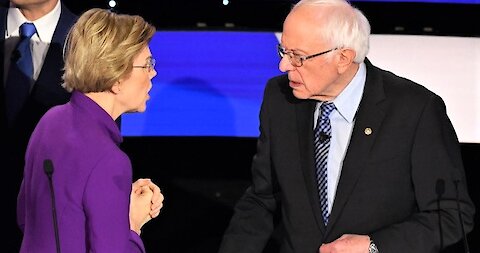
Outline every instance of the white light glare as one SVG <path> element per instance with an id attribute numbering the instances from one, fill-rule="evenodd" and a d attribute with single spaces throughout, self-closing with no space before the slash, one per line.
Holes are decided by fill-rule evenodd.
<path id="1" fill-rule="evenodd" d="M 108 4 L 109 4 L 110 8 L 114 8 L 116 5 L 117 4 L 115 0 L 110 0 Z"/>
<path id="2" fill-rule="evenodd" d="M 223 5 L 228 5 L 229 4 L 229 0 L 223 0 Z"/>

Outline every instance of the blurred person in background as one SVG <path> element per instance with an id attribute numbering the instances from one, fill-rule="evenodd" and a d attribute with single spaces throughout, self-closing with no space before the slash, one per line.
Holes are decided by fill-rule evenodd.
<path id="1" fill-rule="evenodd" d="M 63 47 L 67 33 L 77 18 L 60 0 L 12 0 L 10 1 L 2 1 L 0 7 L 0 29 L 3 33 L 0 37 L 0 54 L 3 59 L 0 63 L 0 79 L 2 83 L 0 87 L 0 151 L 1 167 L 7 180 L 2 186 L 7 214 L 5 230 L 9 232 L 6 240 L 2 247 L 7 252 L 18 252 L 20 246 L 22 235 L 16 223 L 16 215 L 15 211 L 17 194 L 22 178 L 25 152 L 31 133 L 41 117 L 52 106 L 67 103 L 71 94 L 61 87 L 62 69 L 64 65 L 62 55 Z M 29 60 L 28 71 L 21 71 L 18 67 Z M 32 34 L 22 34 L 30 26 Z M 30 50 L 30 54 L 23 52 L 21 48 Z"/>

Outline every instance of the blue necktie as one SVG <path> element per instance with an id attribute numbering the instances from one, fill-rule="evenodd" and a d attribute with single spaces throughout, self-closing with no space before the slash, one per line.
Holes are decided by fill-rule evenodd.
<path id="1" fill-rule="evenodd" d="M 331 130 L 331 126 L 329 116 L 331 112 L 335 109 L 335 105 L 332 103 L 323 103 L 320 107 L 320 113 L 318 119 L 316 128 L 314 133 L 315 155 L 316 174 L 318 186 L 318 190 L 323 220 L 325 225 L 327 225 L 329 216 L 328 207 L 328 196 L 327 191 L 328 187 L 327 168 L 327 161 L 329 150 L 330 144 Z"/>
<path id="2" fill-rule="evenodd" d="M 33 83 L 33 67 L 32 56 L 30 48 L 30 38 L 36 33 L 36 29 L 33 23 L 29 23 L 25 22 L 20 27 L 20 39 L 15 49 L 12 53 L 12 55 L 5 89 L 7 112 L 7 119 L 10 126 L 13 125 L 27 98 L 29 96 L 31 84 Z"/>

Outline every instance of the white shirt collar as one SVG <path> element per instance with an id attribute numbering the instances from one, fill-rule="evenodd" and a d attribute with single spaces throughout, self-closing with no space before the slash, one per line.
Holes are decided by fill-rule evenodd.
<path id="1" fill-rule="evenodd" d="M 363 61 L 359 66 L 357 72 L 354 77 L 346 87 L 333 101 L 337 110 L 342 117 L 347 121 L 351 123 L 354 119 L 362 97 L 366 79 L 366 67 Z"/>
<path id="2" fill-rule="evenodd" d="M 35 25 L 37 32 L 32 38 L 31 40 L 50 44 L 57 24 L 60 17 L 61 11 L 61 4 L 59 0 L 53 10 L 44 16 L 36 20 L 32 21 L 27 20 L 19 10 L 18 8 L 14 7 L 10 7 L 8 11 L 7 20 L 7 25 L 6 38 L 13 36 L 19 37 L 19 26 L 25 22 L 31 22 Z"/>

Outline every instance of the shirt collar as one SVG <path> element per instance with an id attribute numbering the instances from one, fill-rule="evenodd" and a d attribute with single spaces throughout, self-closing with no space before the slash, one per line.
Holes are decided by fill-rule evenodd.
<path id="1" fill-rule="evenodd" d="M 7 29 L 6 38 L 14 36 L 19 37 L 19 26 L 25 22 L 31 22 L 35 25 L 37 32 L 31 39 L 35 41 L 40 41 L 46 43 L 50 43 L 51 41 L 59 19 L 60 19 L 61 9 L 61 4 L 58 0 L 57 3 L 53 10 L 48 13 L 44 16 L 34 21 L 30 21 L 25 18 L 18 8 L 14 7 L 10 7 L 8 11 L 7 18 Z"/>
<path id="2" fill-rule="evenodd" d="M 358 70 L 354 77 L 346 87 L 333 101 L 338 112 L 344 119 L 350 123 L 352 123 L 355 117 L 356 112 L 360 103 L 365 85 L 366 75 L 366 67 L 364 61 L 359 66 Z"/>
<path id="3" fill-rule="evenodd" d="M 90 98 L 84 94 L 78 91 L 73 91 L 71 97 L 70 102 L 74 107 L 78 108 L 89 115 L 96 126 L 104 129 L 106 134 L 119 146 L 123 139 L 120 130 L 117 124 L 107 112 L 94 101 Z"/>

